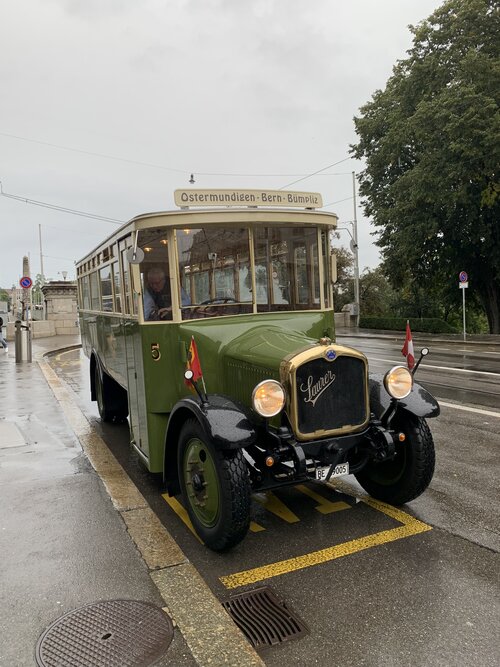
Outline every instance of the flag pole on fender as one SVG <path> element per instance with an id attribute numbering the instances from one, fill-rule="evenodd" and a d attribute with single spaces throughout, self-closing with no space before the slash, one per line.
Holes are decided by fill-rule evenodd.
<path id="1" fill-rule="evenodd" d="M 407 320 L 406 329 L 406 335 L 404 344 L 402 350 L 402 356 L 406 357 L 408 369 L 411 371 L 415 365 L 415 361 L 414 350 L 411 331 L 410 329 L 409 320 Z"/>
<path id="2" fill-rule="evenodd" d="M 190 346 L 188 352 L 188 357 L 186 365 L 185 379 L 186 385 L 193 387 L 202 401 L 203 402 L 207 403 L 208 401 L 206 389 L 197 348 L 194 336 L 192 336 Z M 204 397 L 201 394 L 196 383 L 201 379 L 203 387 Z"/>

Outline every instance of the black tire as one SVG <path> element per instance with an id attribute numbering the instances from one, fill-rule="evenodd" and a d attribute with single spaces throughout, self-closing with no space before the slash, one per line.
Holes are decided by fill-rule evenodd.
<path id="1" fill-rule="evenodd" d="M 207 547 L 217 552 L 226 551 L 240 542 L 246 535 L 250 522 L 250 483 L 247 466 L 241 450 L 228 451 L 224 452 L 216 449 L 197 420 L 191 418 L 183 426 L 180 433 L 178 447 L 178 468 L 180 485 L 186 508 L 196 532 Z"/>
<path id="2" fill-rule="evenodd" d="M 396 415 L 391 426 L 395 431 L 405 433 L 406 438 L 403 443 L 397 442 L 395 459 L 384 462 L 369 462 L 360 472 L 355 474 L 356 479 L 372 497 L 396 505 L 401 505 L 418 497 L 428 486 L 433 476 L 435 464 L 435 452 L 433 439 L 429 428 L 425 419 L 407 413 Z"/>
<path id="3" fill-rule="evenodd" d="M 96 363 L 95 370 L 95 390 L 99 414 L 102 421 L 107 422 L 120 423 L 127 419 L 128 413 L 128 409 L 127 392 L 112 378 L 104 372 L 101 374 Z"/>

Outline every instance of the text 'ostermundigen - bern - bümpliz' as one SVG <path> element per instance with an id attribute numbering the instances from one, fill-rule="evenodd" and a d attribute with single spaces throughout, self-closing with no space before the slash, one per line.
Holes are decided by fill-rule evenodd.
<path id="1" fill-rule="evenodd" d="M 273 206 L 315 208 L 322 207 L 322 196 L 318 193 L 265 190 L 193 190 L 176 190 L 174 194 L 175 202 L 177 206 L 239 206 L 243 205 L 252 206 Z"/>

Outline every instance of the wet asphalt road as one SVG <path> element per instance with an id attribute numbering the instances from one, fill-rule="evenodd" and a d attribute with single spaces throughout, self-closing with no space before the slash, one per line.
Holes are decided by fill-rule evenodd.
<path id="1" fill-rule="evenodd" d="M 267 650 L 262 657 L 270 666 L 315 664 L 320 665 L 495 665 L 500 651 L 498 632 L 500 617 L 500 543 L 498 474 L 500 458 L 500 347 L 436 343 L 418 373 L 418 379 L 443 402 L 441 417 L 430 421 L 437 452 L 436 474 L 428 490 L 418 499 L 403 508 L 404 514 L 394 517 L 355 498 L 363 494 L 350 476 L 342 487 L 348 494 L 317 484 L 280 490 L 274 497 L 256 496 L 253 503 L 254 531 L 229 554 L 214 554 L 201 545 L 163 498 L 162 481 L 142 470 L 129 446 L 128 426 L 100 424 L 95 404 L 89 402 L 88 363 L 79 351 L 59 354 L 50 363 L 75 391 L 77 402 L 219 599 L 267 584 L 308 624 L 309 635 Z M 367 353 L 372 371 L 383 371 L 401 360 L 400 345 L 387 340 L 344 339 L 340 340 Z M 405 523 L 412 527 L 413 516 L 433 529 L 369 546 L 371 537 L 386 533 Z M 314 554 L 351 542 L 369 545 L 342 557 L 316 562 Z M 278 563 L 291 558 L 304 557 L 309 565 L 276 576 Z M 227 588 L 231 575 L 250 571 L 255 575 L 251 584 Z"/>

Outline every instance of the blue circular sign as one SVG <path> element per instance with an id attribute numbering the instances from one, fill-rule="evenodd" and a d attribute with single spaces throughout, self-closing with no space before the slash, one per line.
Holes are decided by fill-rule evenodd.
<path id="1" fill-rule="evenodd" d="M 25 289 L 27 289 L 31 287 L 32 285 L 32 281 L 30 277 L 26 276 L 25 276 L 20 279 L 20 286 Z"/>
<path id="2" fill-rule="evenodd" d="M 333 349 L 329 349 L 325 352 L 325 356 L 327 360 L 332 361 L 337 357 L 336 353 Z"/>
<path id="3" fill-rule="evenodd" d="M 462 282 L 467 282 L 468 280 L 468 275 L 466 271 L 461 271 L 459 274 L 459 281 Z"/>

